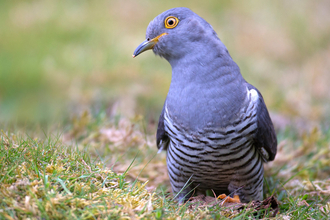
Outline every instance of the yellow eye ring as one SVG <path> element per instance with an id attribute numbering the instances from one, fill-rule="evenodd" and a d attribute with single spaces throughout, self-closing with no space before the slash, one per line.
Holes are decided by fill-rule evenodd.
<path id="1" fill-rule="evenodd" d="M 177 18 L 173 16 L 170 16 L 166 18 L 164 22 L 165 23 L 165 27 L 169 29 L 171 29 L 175 27 L 176 27 L 179 22 L 178 18 Z"/>

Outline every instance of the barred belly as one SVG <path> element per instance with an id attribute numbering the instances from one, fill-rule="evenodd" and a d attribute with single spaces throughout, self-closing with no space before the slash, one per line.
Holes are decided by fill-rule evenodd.
<path id="1" fill-rule="evenodd" d="M 262 161 L 257 150 L 248 142 L 247 142 L 241 146 L 243 147 L 229 153 L 220 154 L 221 150 L 217 153 L 208 146 L 204 147 L 209 150 L 198 151 L 194 152 L 190 147 L 179 145 L 173 142 L 170 142 L 167 152 L 167 165 L 171 183 L 174 193 L 179 193 L 181 190 L 181 197 L 192 194 L 196 190 L 203 190 L 213 189 L 217 194 L 226 193 L 232 193 L 240 195 L 241 201 L 262 200 L 263 174 L 263 166 Z"/>
<path id="2" fill-rule="evenodd" d="M 260 153 L 253 144 L 253 140 L 257 129 L 256 114 L 256 107 L 251 101 L 249 106 L 241 111 L 241 116 L 232 126 L 228 126 L 224 129 L 218 128 L 205 128 L 201 131 L 190 134 L 178 126 L 171 118 L 166 107 L 164 116 L 165 120 L 165 128 L 170 140 L 167 150 L 167 166 L 173 192 L 177 194 L 180 200 L 186 200 L 197 190 L 206 190 L 211 189 L 218 193 L 229 193 L 238 194 L 243 202 L 247 202 L 253 200 L 261 200 L 263 192 L 263 161 Z"/>

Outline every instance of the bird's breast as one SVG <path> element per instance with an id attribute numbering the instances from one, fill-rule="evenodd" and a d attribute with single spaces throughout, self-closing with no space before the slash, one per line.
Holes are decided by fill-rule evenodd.
<path id="1" fill-rule="evenodd" d="M 180 124 L 181 120 L 171 114 L 170 109 L 165 104 L 164 120 L 165 130 L 171 141 L 180 150 L 184 150 L 185 154 L 190 155 L 195 155 L 189 159 L 192 160 L 198 160 L 205 159 L 221 161 L 217 158 L 227 156 L 231 154 L 239 155 L 245 152 L 240 152 L 240 150 L 247 148 L 252 142 L 257 129 L 257 106 L 253 96 L 249 92 L 247 97 L 248 101 L 248 105 L 239 109 L 237 117 L 224 127 L 219 126 L 211 121 L 210 123 L 205 123 L 196 125 L 197 129 L 191 129 L 191 127 L 183 126 Z"/>
<path id="2" fill-rule="evenodd" d="M 169 112 L 171 116 L 179 126 L 188 127 L 192 130 L 206 126 L 225 127 L 233 122 L 232 121 L 237 119 L 241 113 L 242 109 L 248 105 L 248 100 L 245 86 L 242 85 L 240 77 L 234 78 L 230 76 L 215 77 L 216 74 L 210 73 L 204 77 L 200 77 L 198 71 L 185 71 L 183 70 L 179 73 L 173 73 L 169 92 L 167 96 L 166 103 Z"/>

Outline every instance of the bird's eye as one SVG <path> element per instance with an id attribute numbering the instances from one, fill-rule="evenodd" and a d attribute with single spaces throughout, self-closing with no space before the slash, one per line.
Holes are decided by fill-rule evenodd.
<path id="1" fill-rule="evenodd" d="M 178 18 L 177 18 L 173 16 L 170 16 L 166 18 L 165 21 L 165 27 L 170 29 L 176 27 L 179 21 Z"/>

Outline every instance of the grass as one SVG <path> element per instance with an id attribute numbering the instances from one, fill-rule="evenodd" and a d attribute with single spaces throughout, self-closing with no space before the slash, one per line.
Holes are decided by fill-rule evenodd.
<path id="1" fill-rule="evenodd" d="M 254 204 L 228 207 L 197 200 L 179 206 L 170 192 L 170 187 L 166 171 L 165 154 L 156 154 L 157 150 L 154 141 L 154 137 L 144 132 L 143 118 L 139 117 L 131 120 L 115 117 L 110 119 L 103 114 L 92 115 L 86 112 L 72 121 L 67 125 L 65 134 L 55 136 L 51 135 L 37 138 L 16 132 L 1 132 L 0 153 L 0 216 L 4 219 L 24 219 L 28 218 L 49 219 L 133 219 L 137 218 L 160 219 L 171 219 L 179 217 L 185 219 L 209 219 L 220 218 L 224 219 L 259 218 L 270 218 L 274 213 L 266 207 L 260 208 Z M 274 195 L 279 204 L 279 212 L 275 218 L 307 219 L 327 219 L 330 212 L 330 181 L 329 177 L 330 132 L 315 129 L 308 133 L 299 134 L 290 129 L 279 132 L 279 151 L 276 160 L 266 166 L 264 198 Z"/>
<path id="2" fill-rule="evenodd" d="M 162 204 L 160 199 L 153 193 L 148 192 L 145 188 L 146 183 L 142 184 L 139 182 L 132 184 L 125 181 L 125 173 L 119 175 L 109 169 L 105 168 L 103 164 L 90 157 L 88 151 L 62 145 L 58 138 L 48 138 L 43 141 L 29 138 L 23 139 L 14 135 L 8 136 L 2 132 L 1 155 L 1 176 L 0 215 L 2 218 L 13 219 L 40 218 L 49 219 L 86 219 L 97 218 L 122 219 L 136 213 L 141 217 L 147 214 L 152 210 L 157 208 Z"/>

